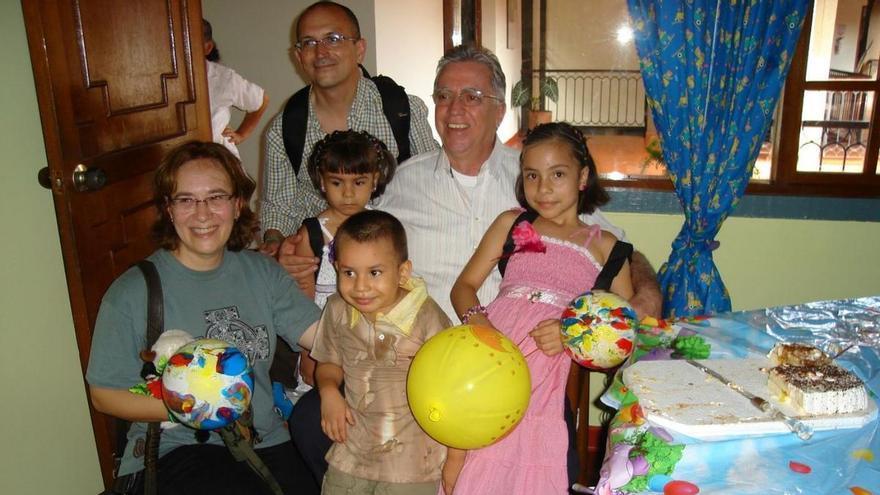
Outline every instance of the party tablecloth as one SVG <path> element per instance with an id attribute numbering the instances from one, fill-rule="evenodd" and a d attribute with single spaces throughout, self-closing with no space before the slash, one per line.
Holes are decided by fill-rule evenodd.
<path id="1" fill-rule="evenodd" d="M 696 492 L 715 495 L 826 494 L 880 495 L 880 434 L 876 417 L 859 428 L 815 432 L 809 440 L 803 441 L 792 433 L 758 436 L 733 436 L 712 441 L 696 439 L 661 427 L 646 419 L 637 397 L 623 382 L 622 372 L 618 371 L 612 384 L 602 397 L 602 401 L 617 410 L 609 426 L 608 446 L 595 493 L 605 495 L 640 493 L 691 494 Z M 672 344 L 679 336 L 695 336 L 710 348 L 709 359 L 765 357 L 777 342 L 796 342 L 816 345 L 831 356 L 840 354 L 835 363 L 854 373 L 866 383 L 869 400 L 876 404 L 880 393 L 880 296 L 855 299 L 819 302 L 674 321 L 644 322 L 637 331 L 635 350 L 623 368 L 642 359 L 676 359 L 678 352 L 673 353 Z"/>

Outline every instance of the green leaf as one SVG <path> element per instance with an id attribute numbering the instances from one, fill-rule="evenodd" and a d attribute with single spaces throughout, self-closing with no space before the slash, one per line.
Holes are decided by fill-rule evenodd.
<path id="1" fill-rule="evenodd" d="M 549 98 L 552 102 L 557 103 L 559 94 L 558 85 L 555 79 L 546 77 L 542 80 L 541 88 L 540 89 L 541 93 L 544 97 Z"/>
<path id="2" fill-rule="evenodd" d="M 519 107 L 528 104 L 530 101 L 530 88 L 526 85 L 521 80 L 516 83 L 512 89 L 511 94 L 511 105 L 514 107 Z"/>

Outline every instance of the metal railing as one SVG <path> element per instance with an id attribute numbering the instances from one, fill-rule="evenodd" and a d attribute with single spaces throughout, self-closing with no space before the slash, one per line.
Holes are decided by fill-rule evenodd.
<path id="1" fill-rule="evenodd" d="M 818 168 L 821 172 L 824 164 L 828 161 L 840 166 L 842 171 L 846 170 L 847 165 L 859 165 L 864 159 L 866 150 L 867 134 L 871 125 L 866 117 L 866 101 L 868 97 L 868 91 L 827 91 L 823 120 L 806 120 L 801 123 L 803 127 L 821 128 L 821 136 L 818 142 L 811 140 L 802 143 L 800 147 L 815 146 L 819 148 L 819 159 Z"/>
<path id="2" fill-rule="evenodd" d="M 645 91 L 640 72 L 636 70 L 581 70 L 556 69 L 536 71 L 539 77 L 548 77 L 556 80 L 559 90 L 559 97 L 556 103 L 544 98 L 543 108 L 552 112 L 553 121 L 565 121 L 577 126 L 621 128 L 645 128 L 646 102 Z"/>

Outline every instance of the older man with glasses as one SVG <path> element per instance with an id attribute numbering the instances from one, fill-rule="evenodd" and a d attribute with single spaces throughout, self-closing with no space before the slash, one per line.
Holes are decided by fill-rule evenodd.
<path id="1" fill-rule="evenodd" d="M 326 203 L 309 178 L 305 164 L 315 143 L 333 131 L 351 129 L 368 132 L 383 141 L 394 155 L 399 156 L 399 144 L 383 109 L 383 97 L 373 80 L 364 76 L 360 64 L 364 58 L 367 41 L 361 37 L 358 20 L 349 8 L 333 2 L 321 1 L 310 5 L 300 15 L 295 25 L 296 38 L 294 55 L 310 85 L 301 99 L 292 98 L 288 104 L 299 108 L 287 109 L 274 118 L 267 131 L 265 149 L 266 160 L 261 198 L 260 217 L 263 234 L 262 252 L 275 255 L 285 237 L 297 231 L 303 218 L 313 216 L 326 208 Z M 417 96 L 407 95 L 409 116 L 408 143 L 411 156 L 437 148 L 427 118 L 427 107 Z M 285 127 L 285 116 L 291 110 L 307 116 L 300 156 L 291 157 L 286 142 L 294 130 Z"/>

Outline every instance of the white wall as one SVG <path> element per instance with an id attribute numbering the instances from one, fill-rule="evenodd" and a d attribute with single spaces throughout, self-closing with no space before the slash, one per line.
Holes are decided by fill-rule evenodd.
<path id="1" fill-rule="evenodd" d="M 600 69 L 639 70 L 639 64 L 633 42 L 623 45 L 616 41 L 617 28 L 630 22 L 626 2 L 619 0 L 547 0 L 547 30 L 546 39 L 547 53 L 546 68 L 551 69 Z"/>
<path id="2" fill-rule="evenodd" d="M 497 55 L 507 79 L 505 100 L 508 104 L 508 109 L 497 133 L 502 141 L 508 141 L 518 130 L 517 110 L 510 107 L 510 93 L 513 86 L 520 78 L 522 54 L 521 44 L 517 42 L 515 47 L 508 48 L 508 29 L 516 31 L 515 40 L 521 40 L 522 13 L 518 5 L 515 14 L 515 22 L 508 23 L 508 1 L 521 3 L 517 0 L 482 0 L 482 42 L 485 47 L 491 50 Z"/>
<path id="3" fill-rule="evenodd" d="M 434 0 L 380 0 L 375 2 L 375 40 L 373 44 L 375 49 L 377 72 L 389 76 L 406 88 L 407 93 L 417 96 L 425 102 L 429 110 L 428 120 L 434 130 L 434 115 L 431 97 L 437 61 L 443 56 L 443 21 L 442 2 Z M 435 132 L 435 138 L 439 140 Z"/>

